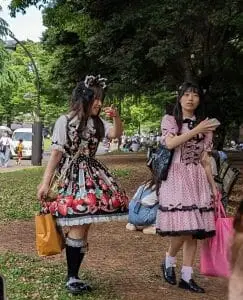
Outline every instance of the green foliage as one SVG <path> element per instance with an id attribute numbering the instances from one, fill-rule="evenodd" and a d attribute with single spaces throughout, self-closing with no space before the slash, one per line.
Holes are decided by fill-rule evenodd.
<path id="1" fill-rule="evenodd" d="M 44 151 L 50 151 L 51 143 L 51 139 L 47 138 L 45 138 L 44 141 Z"/>
<path id="2" fill-rule="evenodd" d="M 6 253 L 0 255 L 1 274 L 6 278 L 7 290 L 7 295 L 9 300 L 40 299 L 64 300 L 68 299 L 72 299 L 74 298 L 65 291 L 65 274 L 63 261 L 51 260 L 45 260 L 30 256 Z M 83 300 L 117 300 L 119 299 L 109 287 L 109 283 L 104 284 L 97 274 L 91 273 L 85 270 L 82 270 L 82 279 L 90 283 L 95 289 L 93 293 L 81 295 Z"/>
<path id="3" fill-rule="evenodd" d="M 0 18 L 0 37 L 3 37 L 7 35 L 8 33 L 8 25 L 6 21 L 4 19 Z M 1 7 L 0 5 L 0 12 L 2 8 Z"/>
<path id="4" fill-rule="evenodd" d="M 135 95 L 138 99 L 141 95 L 154 94 L 164 90 L 174 91 L 182 81 L 194 79 L 198 81 L 206 91 L 208 115 L 216 117 L 222 122 L 222 128 L 225 132 L 232 121 L 238 124 L 243 122 L 243 113 L 242 100 L 243 90 L 242 86 L 243 72 L 242 64 L 243 58 L 243 17 L 241 1 L 226 1 L 162 0 L 143 0 L 130 1 L 126 0 L 82 1 L 71 0 L 51 1 L 44 11 L 44 20 L 47 30 L 44 39 L 45 46 L 55 54 L 51 70 L 52 78 L 58 81 L 60 88 L 64 87 L 69 90 L 73 87 L 75 81 L 88 73 L 101 73 L 109 78 L 111 85 L 110 94 L 111 98 L 115 95 L 120 99 L 128 95 Z M 12 8 L 21 10 L 33 4 L 38 4 L 39 0 L 12 0 Z M 142 117 L 142 108 L 133 108 L 133 114 Z M 139 120 L 135 120 L 135 124 L 131 125 L 134 129 L 138 127 Z"/>
<path id="5" fill-rule="evenodd" d="M 0 80 L 0 88 L 1 92 L 0 99 L 0 116 L 2 120 L 4 119 L 11 123 L 12 121 L 25 122 L 33 122 L 34 114 L 37 104 L 36 74 L 34 71 L 30 59 L 22 47 L 16 44 L 16 50 L 6 54 L 2 61 L 7 68 L 4 72 L 6 78 L 7 74 L 9 77 L 5 80 Z M 67 110 L 67 98 L 63 92 L 59 91 L 58 87 L 50 82 L 49 77 L 49 70 L 52 63 L 52 56 L 48 52 L 44 50 L 41 44 L 29 41 L 24 43 L 25 46 L 33 57 L 38 69 L 40 80 L 41 91 L 40 99 L 42 119 L 45 125 L 53 124 L 54 120 L 62 113 Z M 31 95 L 27 97 L 26 95 Z"/>

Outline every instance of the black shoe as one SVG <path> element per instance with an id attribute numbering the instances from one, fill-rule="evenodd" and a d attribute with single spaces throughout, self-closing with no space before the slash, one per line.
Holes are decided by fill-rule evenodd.
<path id="1" fill-rule="evenodd" d="M 176 285 L 177 282 L 176 281 L 175 268 L 174 267 L 170 267 L 166 268 L 165 266 L 165 262 L 163 262 L 161 266 L 163 275 L 165 280 L 170 284 L 172 285 Z"/>
<path id="2" fill-rule="evenodd" d="M 66 289 L 71 293 L 74 295 L 82 294 L 86 292 L 91 292 L 92 290 L 92 288 L 87 284 L 83 283 L 80 279 L 76 278 L 73 279 L 75 280 L 68 280 L 66 284 Z"/>
<path id="3" fill-rule="evenodd" d="M 187 282 L 182 279 L 181 279 L 179 283 L 179 287 L 183 289 L 184 289 L 197 293 L 205 293 L 205 290 L 196 284 L 196 282 L 192 279 L 189 280 L 189 282 Z"/>

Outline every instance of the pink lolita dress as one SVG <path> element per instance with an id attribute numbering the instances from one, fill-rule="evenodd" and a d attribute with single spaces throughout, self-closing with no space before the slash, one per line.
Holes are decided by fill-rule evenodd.
<path id="1" fill-rule="evenodd" d="M 57 224 L 61 226 L 71 226 L 102 222 L 122 220 L 126 220 L 128 215 L 128 199 L 124 191 L 120 189 L 112 175 L 105 165 L 95 158 L 99 142 L 95 135 L 95 130 L 92 117 L 88 119 L 86 127 L 81 134 L 78 132 L 79 122 L 76 116 L 72 119 L 68 116 L 62 116 L 56 121 L 52 139 L 52 148 L 62 152 L 62 158 L 57 169 L 61 172 L 67 169 L 65 181 L 63 185 L 59 187 L 59 194 L 54 202 L 46 202 L 44 209 L 51 212 L 56 218 Z M 105 133 L 107 136 L 111 124 L 103 120 L 102 121 L 104 125 Z M 78 150 L 79 156 L 73 160 Z"/>
<path id="2" fill-rule="evenodd" d="M 157 214 L 156 228 L 158 233 L 163 236 L 168 236 L 191 235 L 195 238 L 200 239 L 211 237 L 215 234 L 214 207 L 214 202 L 211 196 L 210 186 L 204 169 L 200 162 L 201 154 L 205 151 L 210 151 L 212 147 L 212 134 L 205 135 L 201 134 L 181 145 L 175 149 L 167 180 L 162 182 L 159 192 L 159 206 Z M 174 135 L 178 134 L 178 129 L 176 121 L 174 117 L 169 115 L 165 115 L 162 121 L 161 127 L 162 131 L 162 144 L 165 144 L 165 138 L 170 134 Z M 189 131 L 190 123 L 192 124 L 195 118 L 183 121 L 181 133 L 185 133 Z"/>

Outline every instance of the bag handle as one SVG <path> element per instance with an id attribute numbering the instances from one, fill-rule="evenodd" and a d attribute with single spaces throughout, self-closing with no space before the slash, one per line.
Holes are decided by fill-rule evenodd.
<path id="1" fill-rule="evenodd" d="M 226 218 L 226 213 L 223 205 L 221 200 L 222 198 L 222 194 L 218 191 L 216 198 L 215 213 L 215 217 L 217 218 L 221 217 Z"/>

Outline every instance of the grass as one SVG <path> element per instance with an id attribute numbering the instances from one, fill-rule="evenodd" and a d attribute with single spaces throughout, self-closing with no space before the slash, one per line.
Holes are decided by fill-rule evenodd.
<path id="1" fill-rule="evenodd" d="M 48 259 L 42 259 L 31 256 L 13 254 L 7 253 L 0 255 L 0 259 L 1 273 L 5 278 L 6 283 L 8 300 L 42 300 L 44 299 L 59 300 L 73 299 L 73 296 L 69 295 L 64 288 L 65 276 L 64 270 L 67 268 L 63 265 L 63 261 L 56 261 Z M 76 296 L 75 299 L 90 300 L 118 300 L 118 298 L 111 289 L 108 282 L 101 281 L 101 277 L 97 273 L 94 274 L 84 270 L 82 274 L 82 279 L 86 282 L 90 283 L 94 289 L 92 293 L 85 294 L 81 296 Z"/>
<path id="2" fill-rule="evenodd" d="M 17 220 L 27 220 L 32 218 L 39 209 L 39 203 L 36 196 L 37 192 L 37 187 L 41 181 L 43 175 L 44 169 L 43 167 L 37 167 L 29 169 L 20 170 L 16 172 L 0 173 L 0 221 Z M 112 174 L 119 179 L 123 178 L 127 178 L 130 176 L 132 169 L 113 169 Z"/>
<path id="3" fill-rule="evenodd" d="M 44 151 L 50 151 L 51 143 L 51 139 L 45 138 L 44 139 Z"/>
<path id="4" fill-rule="evenodd" d="M 132 171 L 131 169 L 111 169 L 111 174 L 115 177 L 121 178 L 125 178 L 129 177 Z"/>
<path id="5" fill-rule="evenodd" d="M 29 219 L 33 217 L 35 213 L 39 210 L 39 203 L 36 196 L 37 191 L 37 187 L 41 180 L 43 174 L 44 168 L 42 167 L 37 167 L 35 168 L 27 169 L 16 172 L 2 173 L 0 175 L 0 217 L 1 221 L 21 219 Z"/>
<path id="6" fill-rule="evenodd" d="M 38 300 L 48 299 L 55 300 L 63 300 L 74 299 L 66 291 L 64 287 L 66 267 L 62 260 L 43 259 L 30 255 L 24 255 L 8 253 L 0 253 L 0 273 L 6 278 L 8 300 L 23 300 L 21 299 Z M 40 182 L 43 175 L 44 167 L 36 167 L 36 168 L 21 170 L 17 172 L 0 173 L 0 220 L 6 222 L 16 220 L 25 220 L 32 219 L 35 214 L 39 209 L 39 204 L 36 197 L 37 186 Z M 115 283 L 109 284 L 109 280 L 116 280 L 110 273 L 108 281 L 103 279 L 103 277 L 96 272 L 89 272 L 84 270 L 82 274 L 82 279 L 90 283 L 94 288 L 93 293 L 75 297 L 76 299 L 91 300 L 118 300 L 120 299 L 111 288 Z M 114 169 L 113 174 L 121 178 L 130 176 L 131 169 Z"/>

